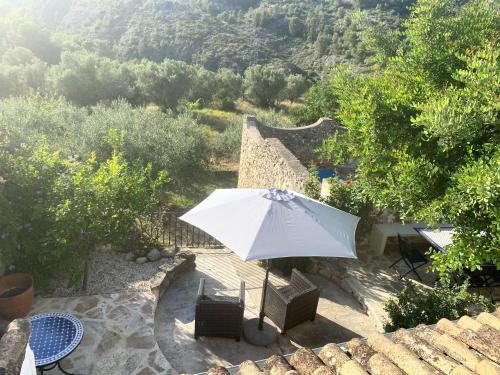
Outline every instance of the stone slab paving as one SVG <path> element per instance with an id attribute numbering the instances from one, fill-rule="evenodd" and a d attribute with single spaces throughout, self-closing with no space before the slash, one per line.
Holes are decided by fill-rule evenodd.
<path id="1" fill-rule="evenodd" d="M 405 281 L 398 277 L 409 270 L 402 261 L 393 268 L 388 267 L 399 258 L 397 251 L 387 251 L 384 255 L 374 256 L 366 243 L 357 248 L 358 259 L 348 259 L 322 258 L 314 263 L 308 271 L 319 274 L 341 286 L 344 290 L 352 294 L 363 305 L 365 310 L 379 331 L 383 332 L 383 326 L 387 318 L 387 313 L 383 310 L 384 302 L 388 299 L 396 297 L 397 293 L 404 287 Z M 422 267 L 418 271 L 424 282 L 419 281 L 414 274 L 408 274 L 405 278 L 415 281 L 421 288 L 428 288 L 435 283 L 437 276 L 426 267 Z"/>
<path id="2" fill-rule="evenodd" d="M 227 295 L 238 295 L 240 280 L 246 281 L 245 314 L 246 319 L 257 317 L 260 306 L 260 299 L 265 271 L 254 262 L 244 262 L 233 253 L 225 249 L 197 249 L 196 270 L 185 274 L 172 283 L 159 302 L 155 320 L 155 331 L 158 343 L 166 358 L 179 373 L 196 373 L 203 372 L 215 365 L 231 366 L 238 365 L 245 360 L 257 360 L 266 358 L 273 354 L 287 354 L 302 346 L 319 347 L 331 342 L 342 342 L 354 337 L 365 336 L 370 333 L 376 332 L 376 328 L 355 298 L 330 281 L 318 276 L 310 275 L 311 280 L 322 289 L 316 322 L 306 322 L 290 330 L 284 335 L 280 335 L 278 341 L 268 348 L 253 346 L 243 341 L 237 342 L 231 339 L 203 337 L 194 340 L 194 308 L 200 278 L 206 278 L 206 293 Z M 271 282 L 277 285 L 286 283 L 286 279 L 271 274 Z"/>
<path id="3" fill-rule="evenodd" d="M 116 293 L 77 296 L 64 298 L 58 297 L 48 298 L 36 297 L 31 315 L 48 312 L 63 312 L 72 314 L 81 320 L 84 328 L 84 336 L 81 344 L 70 356 L 62 361 L 63 368 L 76 374 L 109 375 L 117 374 L 138 375 L 173 375 L 178 374 L 164 356 L 157 343 L 154 333 L 154 317 L 159 297 L 172 280 L 178 276 L 194 268 L 194 253 L 180 251 L 173 259 L 152 264 L 150 271 L 140 274 L 144 267 L 132 262 L 126 272 L 134 276 L 126 278 L 126 282 L 119 278 L 119 273 L 111 272 L 105 280 L 105 284 L 121 285 L 120 292 Z M 62 374 L 57 368 L 49 373 L 56 375 Z"/>
<path id="4" fill-rule="evenodd" d="M 139 375 L 162 374 L 174 374 L 175 372 L 160 351 L 154 336 L 154 311 L 156 304 L 156 296 L 151 292 L 129 292 L 123 293 L 62 298 L 37 298 L 31 315 L 47 312 L 63 312 L 73 314 L 82 321 L 84 328 L 84 337 L 80 346 L 67 358 L 62 361 L 63 369 L 79 374 L 134 374 Z M 60 370 L 53 370 L 50 374 L 58 374 Z"/>

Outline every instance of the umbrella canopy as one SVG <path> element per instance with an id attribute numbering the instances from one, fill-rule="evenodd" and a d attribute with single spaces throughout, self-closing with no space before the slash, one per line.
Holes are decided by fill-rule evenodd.
<path id="1" fill-rule="evenodd" d="M 272 189 L 217 189 L 208 198 L 179 218 L 197 227 L 214 237 L 244 260 L 269 259 L 275 258 L 309 256 L 337 257 L 356 258 L 355 243 L 355 232 L 359 217 L 350 214 L 317 201 L 298 193 Z"/>

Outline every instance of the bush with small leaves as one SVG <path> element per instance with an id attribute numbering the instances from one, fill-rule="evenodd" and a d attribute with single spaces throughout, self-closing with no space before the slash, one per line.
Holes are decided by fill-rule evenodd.
<path id="1" fill-rule="evenodd" d="M 420 324 L 424 324 L 428 325 L 437 323 L 442 318 L 446 318 L 450 320 L 455 320 L 464 315 L 475 315 L 482 311 L 489 311 L 493 310 L 493 304 L 486 298 L 477 294 L 468 292 L 468 283 L 466 282 L 461 285 L 456 285 L 452 286 L 449 282 L 443 281 L 438 282 L 434 288 L 419 289 L 415 283 L 408 281 L 407 285 L 398 295 L 396 299 L 390 299 L 385 304 L 384 309 L 388 314 L 389 320 L 385 323 L 384 328 L 386 332 L 391 332 L 401 328 L 413 328 Z"/>

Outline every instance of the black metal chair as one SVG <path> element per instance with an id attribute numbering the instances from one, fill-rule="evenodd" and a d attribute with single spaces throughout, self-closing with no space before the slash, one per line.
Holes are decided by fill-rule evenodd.
<path id="1" fill-rule="evenodd" d="M 205 279 L 201 278 L 199 286 L 195 314 L 195 329 L 194 336 L 196 340 L 200 336 L 208 336 L 234 338 L 238 341 L 240 341 L 242 329 L 245 303 L 245 282 L 241 280 L 239 297 L 205 295 Z"/>
<path id="2" fill-rule="evenodd" d="M 389 268 L 393 267 L 397 264 L 402 261 L 407 265 L 409 269 L 407 272 L 400 276 L 400 279 L 412 272 L 416 275 L 419 280 L 422 281 L 421 276 L 417 273 L 417 269 L 429 263 L 429 260 L 425 257 L 418 251 L 412 248 L 408 241 L 403 238 L 398 234 L 399 250 L 401 257 L 392 264 L 391 264 Z"/>
<path id="3" fill-rule="evenodd" d="M 463 270 L 464 276 L 469 279 L 469 283 L 470 287 L 475 288 L 481 290 L 486 290 L 490 289 L 490 298 L 493 303 L 497 301 L 495 297 L 492 292 L 493 289 L 500 287 L 500 271 L 495 265 L 490 263 L 482 264 L 482 269 L 472 271 L 468 269 Z"/>

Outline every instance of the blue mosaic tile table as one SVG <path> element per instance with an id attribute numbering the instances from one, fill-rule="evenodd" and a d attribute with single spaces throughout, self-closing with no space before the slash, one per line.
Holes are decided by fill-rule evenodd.
<path id="1" fill-rule="evenodd" d="M 31 324 L 31 335 L 29 340 L 29 344 L 34 353 L 35 359 L 35 364 L 42 375 L 45 370 L 51 370 L 57 366 L 63 373 L 69 374 L 61 368 L 60 361 L 69 355 L 77 348 L 81 341 L 84 333 L 82 323 L 76 318 L 70 314 L 53 312 L 49 313 L 41 314 L 29 317 Z"/>

